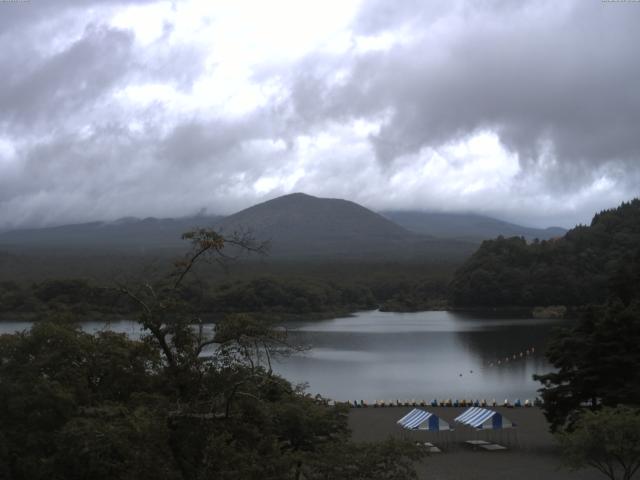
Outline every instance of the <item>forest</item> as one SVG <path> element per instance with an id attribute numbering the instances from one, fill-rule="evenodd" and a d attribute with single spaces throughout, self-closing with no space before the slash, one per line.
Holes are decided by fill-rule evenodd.
<path id="1" fill-rule="evenodd" d="M 528 242 L 520 237 L 500 238 L 483 242 L 480 247 L 456 272 L 449 291 L 451 303 L 456 306 L 473 306 L 496 307 L 519 306 L 523 307 L 557 305 L 578 306 L 603 302 L 613 293 L 627 300 L 640 286 L 640 200 L 635 199 L 621 205 L 617 208 L 603 211 L 595 215 L 589 226 L 577 226 L 561 238 Z"/>
<path id="2" fill-rule="evenodd" d="M 188 279 L 185 288 L 194 304 L 211 319 L 230 313 L 250 313 L 289 318 L 322 318 L 376 308 L 393 311 L 417 311 L 446 306 L 447 287 L 454 269 L 454 265 L 420 264 L 414 265 L 361 263 L 321 266 L 301 263 L 291 264 L 280 263 L 269 269 L 249 268 L 241 263 L 232 266 L 226 276 L 205 265 L 200 271 L 197 279 Z M 19 318 L 38 320 L 43 314 L 66 311 L 80 316 L 130 316 L 138 308 L 118 290 L 120 278 L 70 278 L 55 277 L 41 280 L 0 280 L 0 318 L 14 319 Z M 154 278 L 154 273 L 140 279 Z"/>

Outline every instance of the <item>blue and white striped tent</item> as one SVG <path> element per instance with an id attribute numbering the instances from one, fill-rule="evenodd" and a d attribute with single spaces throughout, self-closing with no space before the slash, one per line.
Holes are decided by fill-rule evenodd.
<path id="1" fill-rule="evenodd" d="M 406 415 L 396 422 L 405 429 L 414 430 L 443 431 L 452 429 L 448 423 L 432 413 L 419 409 L 413 409 Z"/>
<path id="2" fill-rule="evenodd" d="M 479 407 L 471 407 L 462 413 L 460 416 L 456 417 L 454 421 L 470 426 L 479 430 L 492 429 L 499 429 L 516 427 L 514 423 L 502 416 L 499 412 Z"/>

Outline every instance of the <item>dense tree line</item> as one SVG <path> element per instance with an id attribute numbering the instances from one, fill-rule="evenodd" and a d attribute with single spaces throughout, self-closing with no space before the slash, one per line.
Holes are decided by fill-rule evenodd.
<path id="1" fill-rule="evenodd" d="M 434 278 L 398 278 L 392 274 L 385 278 L 367 279 L 364 272 L 361 279 L 344 281 L 308 276 L 281 276 L 267 275 L 224 281 L 196 281 L 185 282 L 184 293 L 197 308 L 208 314 L 249 313 L 295 316 L 320 315 L 324 316 L 377 308 L 392 311 L 411 311 L 440 307 L 446 303 L 448 279 L 438 276 Z M 12 314 L 19 314 L 37 319 L 49 313 L 64 311 L 87 317 L 95 314 L 116 315 L 132 315 L 139 307 L 120 292 L 114 284 L 101 284 L 85 279 L 51 279 L 43 281 L 25 284 L 9 281 L 0 282 L 0 313 L 10 318 Z"/>
<path id="2" fill-rule="evenodd" d="M 530 243 L 519 237 L 503 238 L 484 242 L 478 250 L 456 273 L 450 287 L 450 299 L 455 306 L 505 306 L 568 305 L 575 306 L 604 302 L 612 293 L 620 297 L 629 298 L 640 286 L 640 200 L 636 199 L 613 209 L 596 214 L 589 226 L 579 226 L 571 230 L 562 238 L 546 241 L 534 241 Z"/>
<path id="3" fill-rule="evenodd" d="M 115 289 L 108 286 L 98 285 L 86 279 L 51 279 L 40 282 L 27 284 L 11 281 L 0 282 L 0 314 L 4 313 L 33 314 L 41 315 L 49 312 L 65 310 L 80 315 L 94 313 L 123 313 L 131 311 L 133 304 L 126 299 Z"/>
<path id="4" fill-rule="evenodd" d="M 401 279 L 391 275 L 387 278 L 364 279 L 354 282 L 341 282 L 304 277 L 292 278 L 263 277 L 251 280 L 223 284 L 212 290 L 212 294 L 207 303 L 206 310 L 229 313 L 250 311 L 255 312 L 297 313 L 348 312 L 377 308 L 389 311 L 414 311 L 440 307 L 446 303 L 447 281 L 441 277 Z"/>
<path id="5" fill-rule="evenodd" d="M 230 283 L 224 283 L 213 289 L 204 306 L 205 311 L 230 313 L 237 312 L 311 313 L 315 312 L 370 309 L 376 307 L 376 301 L 370 289 L 360 284 L 338 284 L 334 282 L 323 282 L 311 279 L 279 279 L 275 277 L 263 277 L 245 281 Z"/>
<path id="6" fill-rule="evenodd" d="M 448 283 L 441 278 L 425 278 L 423 279 L 407 280 L 396 282 L 376 285 L 372 287 L 375 297 L 381 300 L 380 310 L 385 311 L 417 311 L 437 309 L 442 309 L 447 307 Z"/>

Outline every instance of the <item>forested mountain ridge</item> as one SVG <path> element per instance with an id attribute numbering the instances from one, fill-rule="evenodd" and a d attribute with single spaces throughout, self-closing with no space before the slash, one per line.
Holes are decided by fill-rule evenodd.
<path id="1" fill-rule="evenodd" d="M 612 294 L 627 302 L 637 295 L 640 284 L 640 199 L 635 199 L 614 209 L 606 210 L 596 214 L 589 226 L 578 226 L 559 239 L 528 243 L 521 237 L 506 238 L 502 237 L 482 243 L 479 249 L 458 269 L 450 286 L 451 301 L 456 306 L 540 306 L 561 304 L 575 306 L 602 302 Z"/>
<path id="2" fill-rule="evenodd" d="M 472 253 L 476 243 L 459 240 L 444 240 L 411 232 L 382 216 L 356 203 L 341 199 L 321 198 L 299 193 L 279 197 L 253 206 L 226 217 L 214 216 L 197 216 L 172 219 L 149 218 L 145 219 L 127 218 L 112 222 L 99 222 L 34 229 L 16 230 L 0 234 L 0 249 L 12 254 L 51 253 L 83 251 L 88 254 L 123 253 L 130 255 L 180 252 L 183 247 L 181 234 L 197 227 L 211 228 L 231 236 L 234 232 L 249 233 L 257 242 L 268 241 L 270 245 L 269 257 L 281 259 L 355 259 L 376 260 L 381 258 L 404 259 L 426 258 L 462 260 Z"/>
<path id="3" fill-rule="evenodd" d="M 294 193 L 263 202 L 228 216 L 212 215 L 199 215 L 176 218 L 144 218 L 128 217 L 113 221 L 102 221 L 37 228 L 26 228 L 0 232 L 0 250 L 15 253 L 75 252 L 81 250 L 91 254 L 113 252 L 131 255 L 179 252 L 184 247 L 180 234 L 198 227 L 214 228 L 230 233 L 234 231 L 250 231 L 256 238 L 272 241 L 272 254 L 278 256 L 345 256 L 383 253 L 392 257 L 428 254 L 433 257 L 452 256 L 461 260 L 472 253 L 478 243 L 501 235 L 545 239 L 561 236 L 567 231 L 556 226 L 544 229 L 526 227 L 475 214 L 443 213 L 416 211 L 398 211 L 374 212 L 356 203 L 342 199 L 320 198 L 301 193 Z"/>
<path id="4" fill-rule="evenodd" d="M 184 247 L 184 242 L 180 239 L 183 233 L 199 225 L 211 225 L 223 218 L 219 216 L 193 216 L 180 218 L 164 218 L 160 219 L 152 217 L 142 219 L 131 217 L 122 218 L 111 222 L 92 222 L 52 227 L 13 230 L 0 234 L 0 246 L 13 249 L 26 250 L 47 248 L 48 249 L 99 249 L 126 250 L 136 252 L 161 249 L 180 250 Z"/>

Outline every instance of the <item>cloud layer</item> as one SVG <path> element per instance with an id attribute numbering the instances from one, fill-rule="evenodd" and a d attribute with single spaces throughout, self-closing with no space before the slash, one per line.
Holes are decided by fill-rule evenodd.
<path id="1" fill-rule="evenodd" d="M 116 2 L 37 2 L 0 4 L 0 71 L 7 72 L 0 95 L 0 228 L 136 216 L 181 216 L 206 208 L 209 212 L 227 213 L 291 191 L 347 198 L 377 209 L 476 210 L 535 225 L 583 223 L 595 211 L 640 194 L 640 64 L 638 60 L 640 5 L 631 2 L 551 1 L 508 2 L 501 0 L 437 2 L 304 2 L 285 0 L 268 3 L 244 1 L 168 2 L 124 1 Z"/>

